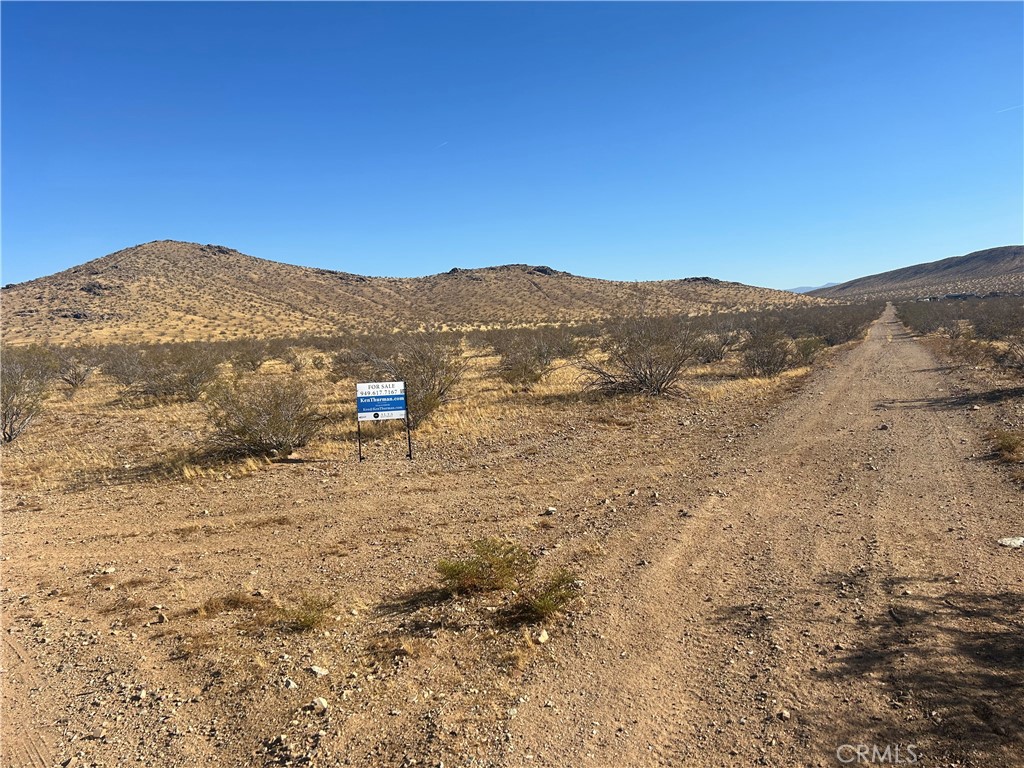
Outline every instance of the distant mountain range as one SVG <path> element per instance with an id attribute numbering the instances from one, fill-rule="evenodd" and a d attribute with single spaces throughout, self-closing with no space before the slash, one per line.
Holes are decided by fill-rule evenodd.
<path id="1" fill-rule="evenodd" d="M 1024 294 L 1024 245 L 1010 245 L 973 252 L 965 255 L 902 268 L 810 291 L 809 295 L 822 298 L 842 300 L 924 298 L 951 295 L 986 295 L 992 293 Z"/>
<path id="2" fill-rule="evenodd" d="M 475 269 L 460 269 L 421 278 L 373 277 L 291 265 L 252 257 L 226 247 L 162 240 L 135 246 L 47 277 L 5 287 L 1 294 L 4 342 L 104 343 L 112 341 L 226 339 L 247 335 L 274 337 L 354 331 L 433 328 L 472 328 L 592 320 L 635 313 L 641 305 L 656 313 L 696 313 L 818 303 L 812 298 L 703 277 L 641 283 L 609 281 L 576 276 L 544 266 L 512 265 Z"/>
<path id="3" fill-rule="evenodd" d="M 804 286 L 788 289 L 791 293 L 803 294 L 837 285 L 839 284 L 833 282 L 831 283 L 827 283 L 822 286 Z"/>

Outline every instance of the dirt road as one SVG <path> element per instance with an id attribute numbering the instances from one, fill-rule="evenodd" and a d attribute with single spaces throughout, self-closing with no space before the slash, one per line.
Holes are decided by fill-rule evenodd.
<path id="1" fill-rule="evenodd" d="M 746 450 L 722 467 L 719 490 L 686 514 L 649 517 L 623 538 L 598 582 L 606 602 L 590 619 L 575 649 L 534 681 L 513 725 L 511 765 L 571 766 L 722 765 L 837 765 L 856 762 L 858 749 L 876 762 L 998 766 L 1024 765 L 1024 557 L 995 543 L 999 537 L 1022 534 L 1024 507 L 1021 495 L 980 458 L 972 405 L 952 402 L 944 373 L 888 310 L 861 344 L 831 370 L 823 371 Z"/>

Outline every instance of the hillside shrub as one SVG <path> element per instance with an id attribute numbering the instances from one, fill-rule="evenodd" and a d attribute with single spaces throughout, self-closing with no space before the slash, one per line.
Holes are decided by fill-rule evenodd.
<path id="1" fill-rule="evenodd" d="M 488 342 L 500 358 L 495 370 L 498 377 L 510 384 L 527 388 L 540 382 L 553 368 L 558 355 L 552 338 L 545 330 L 531 329 L 510 329 L 488 333 Z"/>
<path id="2" fill-rule="evenodd" d="M 695 343 L 695 357 L 697 362 L 704 364 L 720 362 L 724 360 L 728 352 L 738 341 L 739 335 L 735 330 L 713 333 L 707 333 L 699 337 Z"/>
<path id="3" fill-rule="evenodd" d="M 998 356 L 997 361 L 1001 366 L 1019 372 L 1024 372 L 1024 339 L 1010 339 L 1007 348 Z"/>
<path id="4" fill-rule="evenodd" d="M 237 370 L 244 372 L 255 372 L 272 356 L 270 346 L 266 341 L 250 337 L 244 337 L 225 344 L 230 362 Z"/>
<path id="5" fill-rule="evenodd" d="M 219 365 L 223 362 L 224 346 L 200 342 L 188 343 L 114 347 L 108 351 L 102 370 L 117 382 L 121 400 L 144 399 L 159 400 L 178 399 L 196 401 L 217 376 Z"/>
<path id="6" fill-rule="evenodd" d="M 136 393 L 136 385 L 142 380 L 144 373 L 143 353 L 141 347 L 124 345 L 107 348 L 104 353 L 101 368 L 102 372 L 114 380 L 117 386 L 120 397 L 126 399 Z"/>
<path id="7" fill-rule="evenodd" d="M 796 365 L 807 366 L 811 365 L 819 353 L 825 348 L 826 344 L 822 338 L 818 337 L 803 337 L 794 340 L 791 350 L 793 361 Z"/>

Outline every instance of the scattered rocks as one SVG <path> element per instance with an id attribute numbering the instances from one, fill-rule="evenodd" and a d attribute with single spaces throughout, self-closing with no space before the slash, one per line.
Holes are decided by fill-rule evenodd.
<path id="1" fill-rule="evenodd" d="M 541 513 L 541 516 L 549 516 L 554 515 L 558 510 L 554 507 L 547 507 L 545 511 Z"/>
<path id="2" fill-rule="evenodd" d="M 312 702 L 306 707 L 318 714 L 325 714 L 329 709 L 329 704 L 325 698 L 321 697 L 317 697 L 312 700 Z"/>
<path id="3" fill-rule="evenodd" d="M 325 676 L 329 674 L 328 670 L 325 668 L 313 665 L 308 668 L 308 671 L 312 673 L 316 677 L 321 677 Z"/>

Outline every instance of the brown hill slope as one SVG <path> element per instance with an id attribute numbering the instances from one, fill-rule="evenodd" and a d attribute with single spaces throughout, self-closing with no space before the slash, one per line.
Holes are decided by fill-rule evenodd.
<path id="1" fill-rule="evenodd" d="M 870 276 L 809 292 L 812 296 L 843 300 L 870 298 L 920 298 L 953 294 L 1024 293 L 1024 245 L 993 248 L 933 262 L 915 265 Z"/>
<path id="2" fill-rule="evenodd" d="M 129 248 L 47 277 L 7 287 L 2 292 L 5 342 L 51 341 L 55 343 L 166 340 L 223 339 L 246 335 L 287 336 L 304 333 L 327 334 L 343 329 L 358 330 L 434 327 L 461 328 L 498 325 L 591 320 L 634 311 L 641 300 L 653 311 L 699 313 L 712 310 L 815 303 L 817 299 L 705 278 L 650 282 L 639 284 L 580 277 L 548 268 L 513 265 L 451 272 L 419 278 L 366 277 L 353 274 L 301 267 L 255 258 L 221 246 L 167 241 L 157 241 Z"/>

